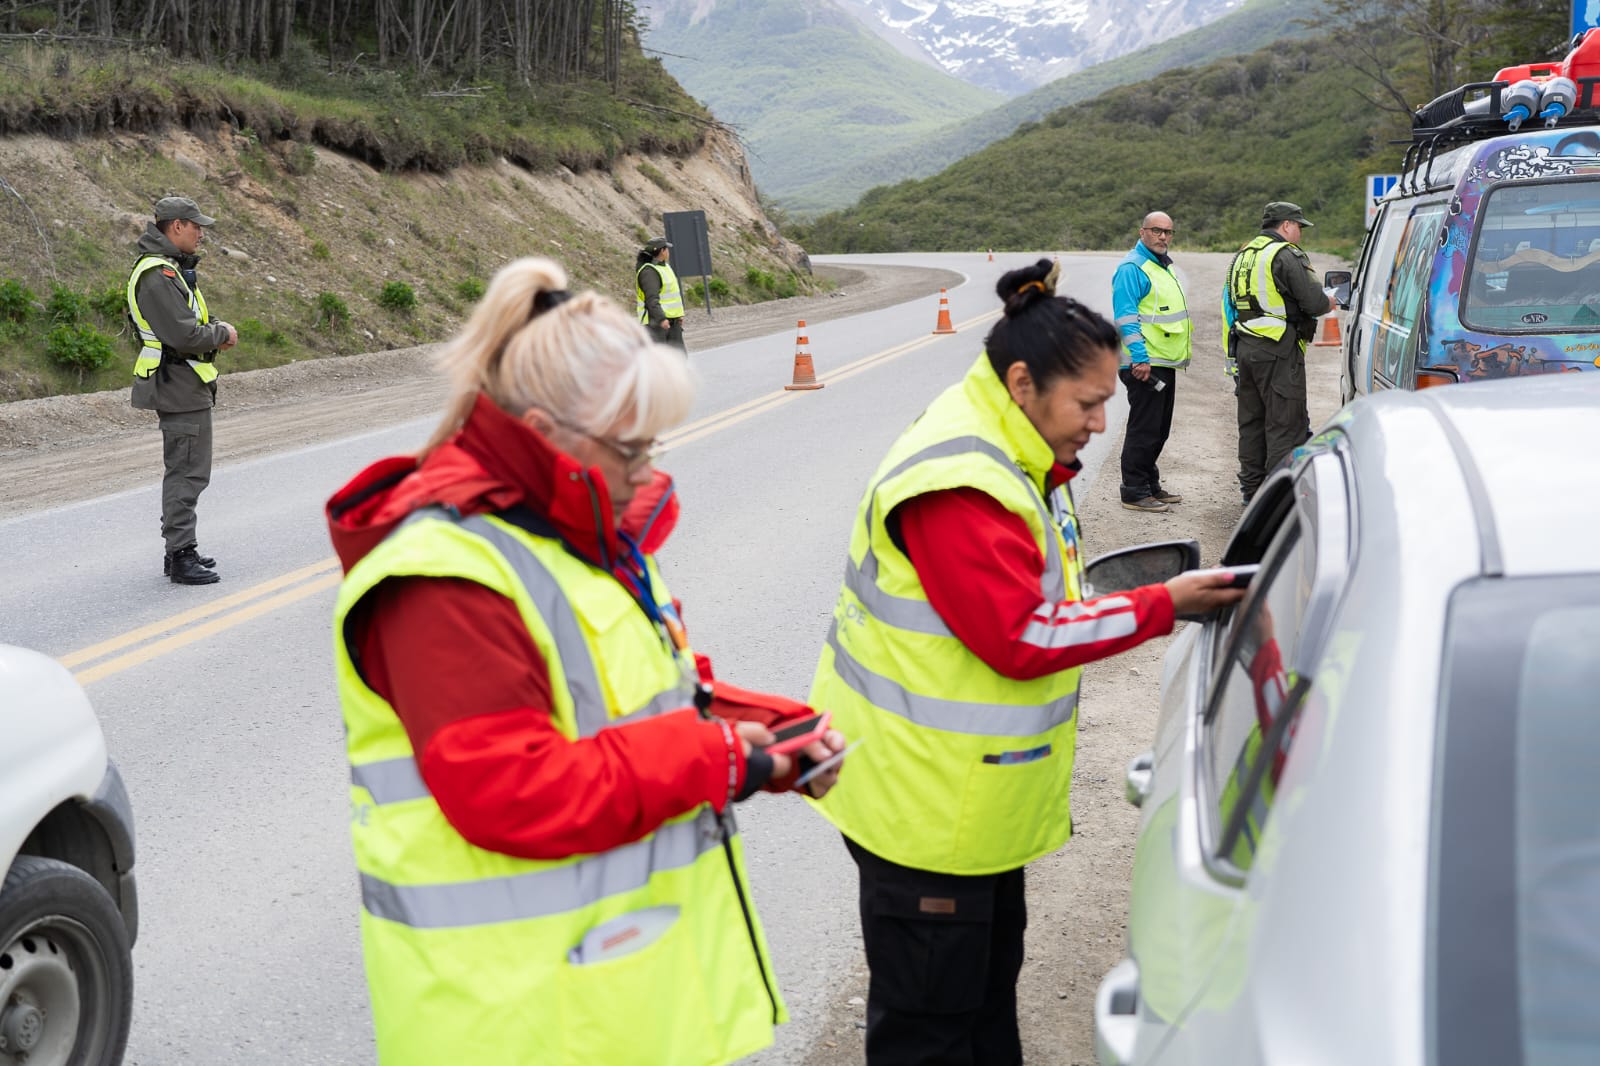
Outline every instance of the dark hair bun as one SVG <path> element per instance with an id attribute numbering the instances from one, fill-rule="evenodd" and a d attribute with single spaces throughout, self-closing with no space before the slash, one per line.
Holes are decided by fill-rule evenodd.
<path id="1" fill-rule="evenodd" d="M 1037 302 L 1055 296 L 1051 276 L 1053 265 L 1049 259 L 1040 259 L 1033 265 L 1004 273 L 996 286 L 996 291 L 1004 305 L 1004 314 L 1009 317 L 1016 315 Z"/>

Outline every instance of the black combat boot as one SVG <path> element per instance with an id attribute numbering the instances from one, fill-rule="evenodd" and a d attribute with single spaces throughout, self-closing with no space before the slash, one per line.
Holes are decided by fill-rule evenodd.
<path id="1" fill-rule="evenodd" d="M 202 559 L 193 546 L 168 554 L 165 569 L 173 583 L 188 585 L 201 585 L 215 583 L 220 580 L 220 575 L 207 567 L 215 560 Z"/>
<path id="2" fill-rule="evenodd" d="M 197 562 L 203 567 L 210 568 L 214 568 L 216 564 L 216 560 L 210 556 L 199 555 L 197 547 L 195 549 Z M 163 575 L 170 577 L 173 553 L 168 553 L 164 555 L 163 568 Z"/>

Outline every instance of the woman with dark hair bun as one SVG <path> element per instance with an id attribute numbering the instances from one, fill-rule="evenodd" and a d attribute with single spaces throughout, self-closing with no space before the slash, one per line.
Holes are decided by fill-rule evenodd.
<path id="1" fill-rule="evenodd" d="M 1069 803 L 1080 667 L 1172 631 L 1175 613 L 1209 610 L 1240 599 L 1221 573 L 1190 572 L 1160 584 L 1085 601 L 1070 483 L 1081 450 L 1105 425 L 1105 404 L 1118 388 L 1119 336 L 1107 319 L 1055 290 L 1057 267 L 1042 261 L 1004 275 L 996 288 L 1005 309 L 974 365 L 903 433 L 877 471 L 858 509 L 844 581 L 812 687 L 810 704 L 831 710 L 842 734 L 865 742 L 818 809 L 841 830 L 860 871 L 860 907 L 870 976 L 866 1045 L 868 1063 L 1011 1066 L 1022 1061 L 1014 1000 L 1026 924 L 1023 867 L 1064 844 L 1071 832 Z"/>

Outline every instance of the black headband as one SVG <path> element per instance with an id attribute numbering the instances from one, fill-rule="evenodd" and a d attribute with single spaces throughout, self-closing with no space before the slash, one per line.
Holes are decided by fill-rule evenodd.
<path id="1" fill-rule="evenodd" d="M 533 311 L 535 315 L 549 310 L 571 299 L 572 294 L 566 290 L 553 290 L 537 292 L 533 300 Z"/>

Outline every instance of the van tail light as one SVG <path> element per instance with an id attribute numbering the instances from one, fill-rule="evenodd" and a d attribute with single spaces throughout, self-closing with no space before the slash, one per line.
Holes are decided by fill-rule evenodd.
<path id="1" fill-rule="evenodd" d="M 1418 391 L 1425 389 L 1459 382 L 1459 374 L 1454 368 L 1438 367 L 1430 367 L 1417 369 L 1415 387 Z"/>

